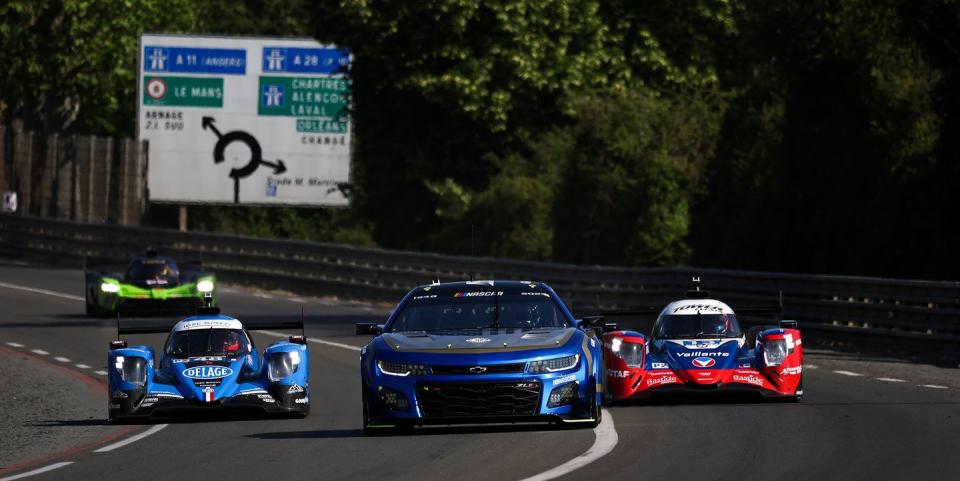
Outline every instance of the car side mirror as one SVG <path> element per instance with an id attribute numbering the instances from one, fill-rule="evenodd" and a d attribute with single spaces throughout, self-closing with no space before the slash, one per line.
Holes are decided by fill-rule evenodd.
<path id="1" fill-rule="evenodd" d="M 786 329 L 798 329 L 798 322 L 795 320 L 781 320 L 780 323 L 780 327 Z"/>
<path id="2" fill-rule="evenodd" d="M 356 335 L 372 335 L 376 336 L 382 334 L 383 330 L 383 325 L 375 323 L 356 323 L 355 326 L 356 331 Z"/>

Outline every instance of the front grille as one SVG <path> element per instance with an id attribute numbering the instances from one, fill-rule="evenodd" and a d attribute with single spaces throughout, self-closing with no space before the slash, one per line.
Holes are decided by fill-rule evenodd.
<path id="1" fill-rule="evenodd" d="M 492 383 L 432 383 L 419 385 L 417 391 L 418 399 L 424 416 L 434 418 L 524 416 L 535 415 L 538 411 L 541 389 L 540 382 L 522 381 L 520 382 Z"/>
<path id="2" fill-rule="evenodd" d="M 484 365 L 435 365 L 431 366 L 433 374 L 465 375 L 474 374 L 492 374 L 515 373 L 522 373 L 525 367 L 525 363 L 516 363 L 512 364 Z"/>

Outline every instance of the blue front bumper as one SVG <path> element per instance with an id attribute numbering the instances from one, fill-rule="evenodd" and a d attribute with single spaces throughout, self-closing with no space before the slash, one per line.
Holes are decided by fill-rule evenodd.
<path id="1" fill-rule="evenodd" d="M 493 374 L 432 374 L 420 376 L 396 376 L 382 373 L 375 365 L 363 370 L 365 396 L 370 425 L 403 423 L 420 424 L 436 424 L 560 420 L 572 422 L 579 420 L 592 420 L 591 401 L 596 399 L 595 381 L 586 362 L 582 359 L 574 369 L 555 373 L 530 373 L 524 372 Z M 551 393 L 556 394 L 552 403 Z"/>

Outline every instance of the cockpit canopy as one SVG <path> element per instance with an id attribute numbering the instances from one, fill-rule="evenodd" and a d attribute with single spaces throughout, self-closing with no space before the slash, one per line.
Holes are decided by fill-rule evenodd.
<path id="1" fill-rule="evenodd" d="M 216 356 L 236 357 L 245 355 L 251 352 L 252 344 L 246 333 L 241 329 L 211 329 L 198 329 L 177 331 L 172 333 L 167 342 L 164 350 L 166 355 L 180 359 L 193 357 Z"/>
<path id="2" fill-rule="evenodd" d="M 663 309 L 654 326 L 653 337 L 661 339 L 733 338 L 738 338 L 743 335 L 734 313 L 731 308 L 722 302 L 710 299 L 689 299 L 673 302 Z"/>

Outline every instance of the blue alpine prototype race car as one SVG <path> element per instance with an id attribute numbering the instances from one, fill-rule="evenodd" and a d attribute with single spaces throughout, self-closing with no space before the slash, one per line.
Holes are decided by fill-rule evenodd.
<path id="1" fill-rule="evenodd" d="M 428 285 L 415 288 L 404 297 L 384 324 L 357 324 L 357 334 L 371 333 L 376 337 L 360 351 L 364 432 L 429 424 L 548 421 L 596 426 L 601 418 L 603 372 L 601 346 L 594 325 L 576 320 L 551 288 L 543 283 L 508 281 L 471 281 Z"/>
<path id="2" fill-rule="evenodd" d="M 162 417 L 187 412 L 202 412 L 212 410 L 233 410 L 306 417 L 310 409 L 308 385 L 308 347 L 304 336 L 291 336 L 289 340 L 271 343 L 259 356 L 248 329 L 302 329 L 302 321 L 245 325 L 235 318 L 219 314 L 217 307 L 200 307 L 197 315 L 177 322 L 172 329 L 144 326 L 118 327 L 118 334 L 169 332 L 161 357 L 157 357 L 152 347 L 144 345 L 128 346 L 125 340 L 112 341 L 107 358 L 109 383 L 108 419 L 112 421 L 135 418 Z"/>

